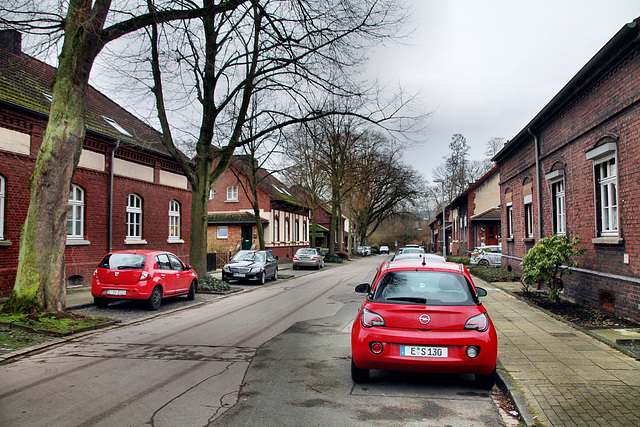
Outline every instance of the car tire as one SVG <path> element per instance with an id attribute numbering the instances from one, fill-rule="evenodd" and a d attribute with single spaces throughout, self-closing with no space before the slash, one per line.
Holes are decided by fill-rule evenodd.
<path id="1" fill-rule="evenodd" d="M 274 279 L 274 281 L 278 279 L 278 269 L 276 268 L 274 272 L 274 274 L 272 278 L 273 281 Z"/>
<path id="2" fill-rule="evenodd" d="M 189 290 L 187 294 L 187 300 L 192 301 L 195 299 L 196 289 L 197 291 L 197 285 L 195 280 L 194 279 L 191 283 Z"/>
<path id="3" fill-rule="evenodd" d="M 352 358 L 351 363 L 351 377 L 354 383 L 359 384 L 366 383 L 369 381 L 370 373 L 370 369 L 362 369 L 356 366 L 356 365 Z"/>
<path id="4" fill-rule="evenodd" d="M 475 374 L 475 383 L 477 387 L 486 390 L 490 390 L 494 387 L 496 380 L 496 367 L 490 374 Z"/>
<path id="5" fill-rule="evenodd" d="M 321 266 L 321 265 L 319 262 L 316 268 L 318 270 L 320 270 Z"/>
<path id="6" fill-rule="evenodd" d="M 299 268 L 294 264 L 292 268 L 293 270 L 297 270 Z"/>
<path id="7" fill-rule="evenodd" d="M 259 282 L 262 286 L 263 285 L 266 283 L 266 273 L 264 271 L 260 274 L 259 278 Z"/>
<path id="8" fill-rule="evenodd" d="M 483 267 L 489 267 L 490 264 L 488 260 L 484 259 L 480 260 L 477 264 Z"/>
<path id="9" fill-rule="evenodd" d="M 150 296 L 148 300 L 147 301 L 147 306 L 149 310 L 153 311 L 158 310 L 161 304 L 162 298 L 162 291 L 160 287 L 156 286 L 152 291 Z"/>
<path id="10" fill-rule="evenodd" d="M 99 308 L 105 308 L 108 306 L 109 302 L 107 298 L 103 297 L 94 297 L 94 304 Z"/>

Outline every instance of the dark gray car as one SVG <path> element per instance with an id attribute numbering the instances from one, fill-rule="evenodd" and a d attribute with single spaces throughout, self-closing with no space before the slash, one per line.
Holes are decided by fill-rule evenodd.
<path id="1" fill-rule="evenodd" d="M 246 280 L 257 281 L 263 285 L 267 279 L 277 279 L 278 275 L 278 262 L 270 251 L 252 250 L 242 250 L 234 255 L 228 264 L 223 267 L 222 276 L 222 280 L 226 281 L 235 280 Z"/>

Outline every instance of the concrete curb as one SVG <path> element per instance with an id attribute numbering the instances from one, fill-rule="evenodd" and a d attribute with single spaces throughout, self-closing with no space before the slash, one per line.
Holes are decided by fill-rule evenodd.
<path id="1" fill-rule="evenodd" d="M 532 426 L 536 425 L 536 418 L 533 414 L 531 409 L 523 393 L 513 381 L 508 373 L 498 359 L 497 366 L 497 372 L 496 385 L 510 398 L 516 409 L 522 422 L 528 426 Z"/>

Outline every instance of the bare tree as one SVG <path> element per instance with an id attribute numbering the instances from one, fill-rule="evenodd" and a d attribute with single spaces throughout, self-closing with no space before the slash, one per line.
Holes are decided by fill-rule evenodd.
<path id="1" fill-rule="evenodd" d="M 138 13 L 137 9 L 115 11 L 111 0 L 70 0 L 66 13 L 56 11 L 55 5 L 37 4 L 28 0 L 13 0 L 0 5 L 0 23 L 4 27 L 44 35 L 53 43 L 63 39 L 53 90 L 49 118 L 30 183 L 30 201 L 26 219 L 22 228 L 18 269 L 14 288 L 3 308 L 4 312 L 28 312 L 40 310 L 65 310 L 64 259 L 67 202 L 70 187 L 80 155 L 86 130 L 84 118 L 86 90 L 92 66 L 98 54 L 107 43 L 129 33 L 134 32 L 154 22 L 164 22 L 177 19 L 188 19 L 205 14 L 212 16 L 234 8 L 248 0 L 231 0 L 209 5 L 204 8 L 193 8 L 192 2 L 176 3 L 169 1 L 164 9 L 153 13 Z M 105 28 L 108 19 L 111 25 Z"/>
<path id="2" fill-rule="evenodd" d="M 402 164 L 400 160 L 400 151 L 388 140 L 379 134 L 368 133 L 361 138 L 363 142 L 354 162 L 357 180 L 355 185 L 349 196 L 349 204 L 354 217 L 357 237 L 360 244 L 365 244 L 369 238 L 385 220 L 406 210 L 406 205 L 412 205 L 418 201 L 423 190 L 423 182 L 418 172 L 407 166 Z"/>
<path id="3" fill-rule="evenodd" d="M 353 82 L 351 69 L 362 61 L 361 49 L 374 38 L 388 37 L 392 5 L 386 1 L 367 0 L 259 1 L 255 0 L 228 13 L 203 17 L 199 28 L 190 23 L 181 27 L 155 25 L 150 33 L 152 44 L 153 89 L 166 148 L 179 160 L 191 185 L 193 194 L 191 220 L 191 263 L 198 274 L 206 273 L 206 216 L 207 196 L 212 185 L 225 170 L 235 150 L 251 141 L 294 124 L 305 123 L 335 115 L 353 116 L 371 122 L 381 124 L 398 115 L 397 108 L 390 113 L 381 109 L 339 109 L 332 105 L 317 102 L 318 98 L 353 98 L 361 100 L 360 108 L 365 106 L 364 100 L 374 94 Z M 173 140 L 164 95 L 162 76 L 173 63 L 171 57 L 178 56 L 178 68 L 183 67 L 192 77 L 201 111 L 200 131 L 196 145 L 195 168 L 185 161 L 181 161 Z M 262 108 L 252 114 L 249 110 L 250 99 L 260 95 Z M 248 136 L 242 129 L 250 122 L 261 127 Z"/>
<path id="4" fill-rule="evenodd" d="M 289 166 L 285 169 L 284 174 L 289 185 L 297 189 L 310 211 L 311 222 L 310 233 L 310 247 L 316 247 L 317 211 L 318 207 L 322 205 L 327 196 L 328 182 L 328 176 L 322 166 L 319 156 L 321 149 L 321 142 L 318 122 L 303 123 L 287 134 L 287 157 L 285 161 Z"/>

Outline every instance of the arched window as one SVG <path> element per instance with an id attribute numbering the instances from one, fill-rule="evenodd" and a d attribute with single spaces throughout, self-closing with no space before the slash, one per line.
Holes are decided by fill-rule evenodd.
<path id="1" fill-rule="evenodd" d="M 285 236 L 284 240 L 285 242 L 289 242 L 290 240 L 290 222 L 288 218 L 286 219 L 285 220 Z"/>
<path id="2" fill-rule="evenodd" d="M 67 209 L 67 239 L 84 239 L 84 190 L 80 187 L 74 184 L 73 183 L 70 190 Z"/>
<path id="3" fill-rule="evenodd" d="M 131 194 L 127 196 L 127 204 L 126 208 L 127 218 L 127 239 L 134 240 L 142 240 L 142 198 L 135 194 Z"/>
<path id="4" fill-rule="evenodd" d="M 279 240 L 279 218 L 276 217 L 274 220 L 274 242 L 278 242 Z"/>
<path id="5" fill-rule="evenodd" d="M 180 240 L 180 206 L 179 202 L 175 200 L 171 200 L 169 204 L 169 240 Z"/>

